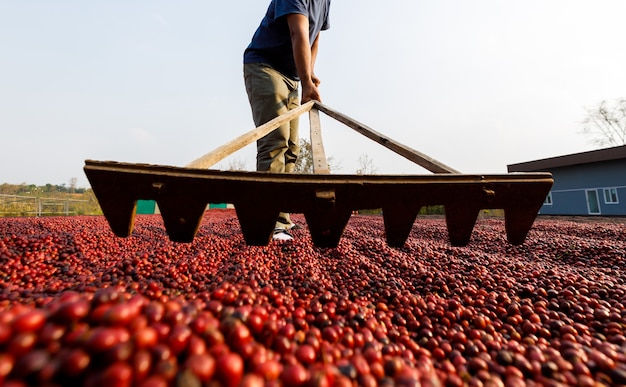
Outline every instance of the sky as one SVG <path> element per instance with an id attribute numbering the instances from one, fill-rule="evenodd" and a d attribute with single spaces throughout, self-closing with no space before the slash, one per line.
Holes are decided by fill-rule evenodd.
<path id="1" fill-rule="evenodd" d="M 514 1 L 490 0 L 333 0 L 331 8 L 331 29 L 322 33 L 315 71 L 321 81 L 322 102 L 383 134 L 466 174 L 504 174 L 510 164 L 593 150 L 591 139 L 581 133 L 587 112 L 604 100 L 610 102 L 626 97 L 626 53 L 624 49 L 626 0 L 536 0 Z M 69 185 L 74 178 L 78 187 L 89 187 L 83 169 L 85 159 L 182 166 L 254 128 L 242 76 L 242 55 L 267 8 L 269 0 L 210 1 L 120 0 L 95 1 L 73 0 L 0 0 L 0 183 Z M 354 174 L 366 155 L 377 174 L 429 174 L 424 169 L 322 114 L 322 135 L 327 156 L 332 157 L 333 173 Z M 212 167 L 219 169 L 243 166 L 247 171 L 255 168 L 255 147 L 253 143 Z M 303 115 L 300 136 L 308 139 L 308 118 Z"/>

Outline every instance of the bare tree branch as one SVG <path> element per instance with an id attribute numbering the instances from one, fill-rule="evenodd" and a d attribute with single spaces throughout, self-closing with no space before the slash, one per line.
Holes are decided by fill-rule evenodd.
<path id="1" fill-rule="evenodd" d="M 371 175 L 376 173 L 377 169 L 374 164 L 373 160 L 370 156 L 366 154 L 362 154 L 359 158 L 358 160 L 359 164 L 359 168 L 356 172 L 357 174 L 362 175 Z"/>
<path id="2" fill-rule="evenodd" d="M 242 171 L 246 169 L 246 163 L 238 158 L 234 158 L 229 161 L 227 170 L 230 171 Z"/>
<path id="3" fill-rule="evenodd" d="M 614 106 L 608 106 L 607 101 L 603 100 L 595 109 L 587 109 L 588 115 L 582 123 L 584 124 L 583 133 L 588 136 L 593 144 L 599 147 L 626 145 L 626 99 L 620 99 L 616 101 Z"/>

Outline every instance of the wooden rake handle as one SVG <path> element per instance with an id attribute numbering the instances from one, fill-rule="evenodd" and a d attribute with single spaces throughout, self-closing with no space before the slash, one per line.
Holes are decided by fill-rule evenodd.
<path id="1" fill-rule="evenodd" d="M 369 127 L 317 101 L 310 101 L 242 135 L 189 163 L 186 167 L 204 169 L 209 168 L 233 153 L 268 134 L 281 125 L 299 116 L 304 113 L 309 112 L 311 132 L 311 141 L 314 170 L 315 174 L 326 174 L 330 173 L 323 147 L 321 136 L 321 128 L 318 110 L 344 124 L 365 136 L 433 173 L 446 173 L 459 174 L 460 172 L 420 152 L 398 142 L 375 131 Z"/>
<path id="2" fill-rule="evenodd" d="M 315 102 L 315 108 L 358 132 L 385 147 L 423 167 L 433 173 L 449 173 L 458 174 L 460 172 L 422 153 L 409 147 L 395 141 L 377 132 L 365 125 L 341 113 L 326 106 L 319 102 Z"/>
<path id="3" fill-rule="evenodd" d="M 309 111 L 310 131 L 311 150 L 313 162 L 313 174 L 330 174 L 330 170 L 325 153 L 321 133 L 321 126 L 319 112 L 315 107 Z"/>
<path id="4" fill-rule="evenodd" d="M 289 111 L 246 133 L 217 148 L 186 165 L 186 167 L 204 169 L 209 168 L 233 153 L 263 137 L 285 123 L 312 109 L 315 103 L 313 100 L 309 102 Z"/>

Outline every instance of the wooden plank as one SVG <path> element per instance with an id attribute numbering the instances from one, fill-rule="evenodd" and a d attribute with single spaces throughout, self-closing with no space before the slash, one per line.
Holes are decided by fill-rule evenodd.
<path id="1" fill-rule="evenodd" d="M 230 155 L 235 152 L 270 133 L 281 125 L 293 119 L 310 110 L 314 105 L 314 100 L 289 111 L 246 133 L 217 148 L 186 165 L 186 167 L 193 168 L 209 168 Z"/>
<path id="2" fill-rule="evenodd" d="M 341 113 L 326 106 L 319 102 L 315 102 L 315 108 L 321 111 L 340 122 L 400 155 L 410 160 L 431 172 L 436 173 L 449 173 L 458 174 L 460 172 L 422 153 L 407 146 L 397 142 L 377 132 L 365 125 Z"/>
<path id="3" fill-rule="evenodd" d="M 316 108 L 309 111 L 310 129 L 310 134 L 311 148 L 313 163 L 313 172 L 316 174 L 330 174 L 330 171 L 324 149 L 321 134 L 321 126 L 319 112 Z"/>

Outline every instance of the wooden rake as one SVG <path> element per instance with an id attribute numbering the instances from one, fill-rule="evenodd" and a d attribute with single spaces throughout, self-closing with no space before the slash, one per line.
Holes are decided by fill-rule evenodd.
<path id="1" fill-rule="evenodd" d="M 492 175 L 466 175 L 424 154 L 384 136 L 361 123 L 316 101 L 310 101 L 240 136 L 193 161 L 184 168 L 167 166 L 86 160 L 84 169 L 109 225 L 117 236 L 126 237 L 132 234 L 137 199 L 155 200 L 159 207 L 169 239 L 179 242 L 192 242 L 209 203 L 233 203 L 245 240 L 248 245 L 265 245 L 269 243 L 276 218 L 280 211 L 304 214 L 314 244 L 319 247 L 336 247 L 351 215 L 355 210 L 382 208 L 387 242 L 392 247 L 402 247 L 410 233 L 419 211 L 423 206 L 444 205 L 450 243 L 454 246 L 465 246 L 469 241 L 480 209 L 504 209 L 507 240 L 514 245 L 523 243 L 553 182 L 551 173 L 523 173 Z M 307 112 L 309 113 L 314 174 L 280 174 L 264 172 L 224 171 L 208 169 L 231 154 L 268 134 L 276 128 Z M 428 175 L 338 175 L 330 174 L 321 136 L 320 111 L 433 173 Z"/>

